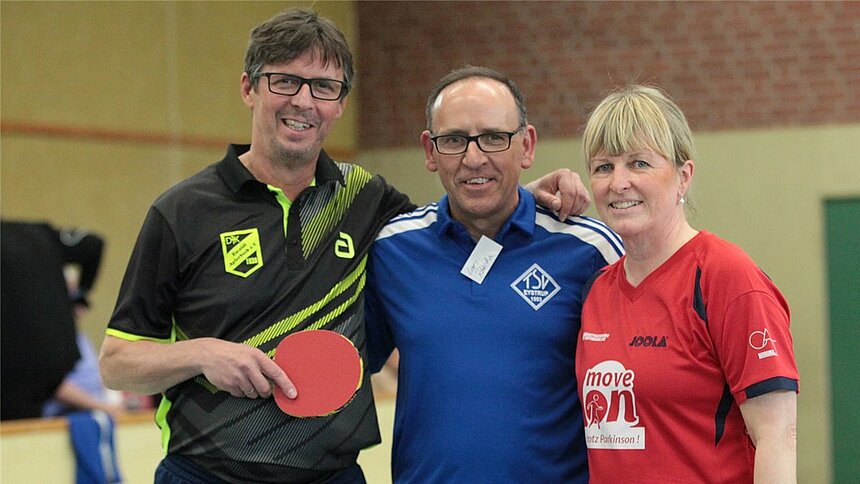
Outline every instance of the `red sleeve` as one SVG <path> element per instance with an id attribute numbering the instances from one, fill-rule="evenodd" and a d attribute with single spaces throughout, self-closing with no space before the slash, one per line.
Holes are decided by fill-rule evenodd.
<path id="1" fill-rule="evenodd" d="M 787 302 L 772 281 L 749 260 L 729 260 L 714 274 L 715 278 L 708 283 L 711 288 L 707 303 L 709 330 L 722 368 L 732 393 L 739 404 L 750 398 L 778 390 L 798 390 L 798 376 L 790 330 L 790 312 Z"/>

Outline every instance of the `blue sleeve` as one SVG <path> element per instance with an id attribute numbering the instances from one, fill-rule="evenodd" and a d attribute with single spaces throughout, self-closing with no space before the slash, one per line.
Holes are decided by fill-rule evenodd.
<path id="1" fill-rule="evenodd" d="M 375 249 L 371 249 L 371 254 L 369 258 L 367 269 L 367 277 L 365 289 L 365 323 L 367 338 L 367 346 L 368 364 L 371 372 L 375 373 L 380 371 L 391 354 L 394 348 L 394 340 L 389 325 L 383 301 L 378 290 L 377 274 L 374 269 L 376 254 Z"/>

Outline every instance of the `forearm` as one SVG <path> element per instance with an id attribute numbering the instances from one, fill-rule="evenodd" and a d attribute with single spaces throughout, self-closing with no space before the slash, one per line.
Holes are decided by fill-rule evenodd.
<path id="1" fill-rule="evenodd" d="M 100 369 L 105 385 L 109 388 L 147 395 L 160 393 L 173 386 L 202 373 L 199 356 L 202 340 L 194 340 L 170 343 L 160 343 L 148 341 L 127 341 L 108 336 L 103 345 L 99 360 Z"/>
<path id="2" fill-rule="evenodd" d="M 756 448 L 754 478 L 755 484 L 780 483 L 796 483 L 796 393 L 792 391 L 777 391 L 749 399 L 739 406 L 750 436 Z"/>
<path id="3" fill-rule="evenodd" d="M 68 407 L 87 410 L 102 410 L 111 413 L 115 412 L 120 409 L 113 405 L 111 405 L 88 393 L 83 389 L 71 381 L 64 380 L 57 389 L 54 395 L 55 399 Z"/>
<path id="4" fill-rule="evenodd" d="M 292 399 L 295 394 L 295 387 L 286 374 L 274 361 L 259 349 L 242 343 L 231 342 L 209 337 L 165 344 L 148 341 L 128 341 L 108 336 L 103 344 L 100 365 L 103 379 L 108 388 L 130 391 L 141 394 L 160 393 L 177 384 L 199 375 L 203 376 L 217 388 L 237 397 L 270 397 L 275 384 Z"/>
<path id="5" fill-rule="evenodd" d="M 759 441 L 756 449 L 754 483 L 759 484 L 785 484 L 796 483 L 796 439 L 792 435 L 782 439 L 764 440 Z"/>

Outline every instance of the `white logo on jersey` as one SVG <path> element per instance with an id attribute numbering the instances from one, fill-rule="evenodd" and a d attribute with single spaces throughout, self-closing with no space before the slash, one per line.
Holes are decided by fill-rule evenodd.
<path id="1" fill-rule="evenodd" d="M 582 341 L 588 341 L 603 342 L 607 340 L 610 335 L 609 333 L 599 333 L 601 334 L 587 332 L 583 332 L 582 337 Z"/>
<path id="2" fill-rule="evenodd" d="M 549 274 L 536 263 L 535 263 L 509 286 L 516 292 L 536 311 L 547 302 L 560 290 L 560 286 L 556 282 Z"/>
<path id="3" fill-rule="evenodd" d="M 586 371 L 581 393 L 585 424 L 586 447 L 598 449 L 645 449 L 645 428 L 638 426 L 639 421 L 634 390 L 635 375 L 633 371 L 625 368 L 619 361 L 608 360 L 600 363 Z"/>
<path id="4" fill-rule="evenodd" d="M 769 350 L 758 352 L 758 358 L 762 359 L 778 355 L 775 346 L 776 340 L 770 338 L 767 328 L 765 328 L 760 331 L 753 331 L 748 338 L 749 345 L 755 350 L 762 350 L 770 344 L 773 343 L 773 347 Z"/>

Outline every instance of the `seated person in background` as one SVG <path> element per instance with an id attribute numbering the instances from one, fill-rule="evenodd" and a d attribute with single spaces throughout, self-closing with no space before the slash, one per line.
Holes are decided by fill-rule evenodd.
<path id="1" fill-rule="evenodd" d="M 59 416 L 75 410 L 103 410 L 115 418 L 124 411 L 121 394 L 106 389 L 102 382 L 98 366 L 98 354 L 89 338 L 78 328 L 76 338 L 77 346 L 81 356 L 72 371 L 67 375 L 54 394 L 54 398 L 45 403 L 42 416 L 48 417 Z M 91 289 L 99 267 L 103 244 L 99 238 L 99 243 L 88 243 L 91 250 L 86 260 L 81 262 L 79 267 L 68 267 L 64 272 L 70 296 L 72 300 L 74 317 L 78 324 L 89 309 L 88 293 Z M 89 233 L 89 237 L 98 237 Z"/>

